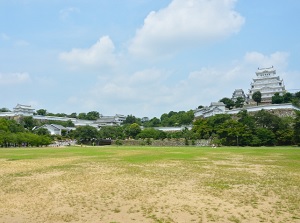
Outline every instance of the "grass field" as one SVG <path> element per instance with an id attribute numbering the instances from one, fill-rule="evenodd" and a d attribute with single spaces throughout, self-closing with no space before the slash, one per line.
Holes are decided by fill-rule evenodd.
<path id="1" fill-rule="evenodd" d="M 162 147 L 107 147 L 28 148 L 10 149 L 0 149 L 0 222 L 153 222 L 284 222 L 300 222 L 300 149 L 291 147 L 263 148 L 232 148 Z"/>

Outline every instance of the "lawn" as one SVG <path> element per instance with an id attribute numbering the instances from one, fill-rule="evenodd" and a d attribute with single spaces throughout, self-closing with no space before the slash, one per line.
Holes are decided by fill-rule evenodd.
<path id="1" fill-rule="evenodd" d="M 300 147 L 241 148 L 167 147 L 141 147 L 107 146 L 105 147 L 85 147 L 0 149 L 0 222 L 152 222 L 282 222 L 300 222 Z"/>

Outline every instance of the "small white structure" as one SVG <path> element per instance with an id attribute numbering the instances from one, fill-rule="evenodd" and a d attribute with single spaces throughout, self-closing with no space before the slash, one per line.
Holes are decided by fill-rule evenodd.
<path id="1" fill-rule="evenodd" d="M 65 130 L 66 130 L 68 133 L 69 129 L 63 126 L 54 124 L 46 124 L 42 126 L 35 129 L 43 128 L 47 129 L 50 133 L 52 135 L 62 135 L 62 131 Z"/>
<path id="2" fill-rule="evenodd" d="M 225 112 L 225 104 L 222 102 L 212 102 L 210 106 L 204 107 L 203 108 L 194 110 L 194 114 L 195 118 L 199 118 L 200 117 L 205 118 L 216 115 L 217 114 L 224 114 Z"/>
<path id="3" fill-rule="evenodd" d="M 13 110 L 14 114 L 17 115 L 29 116 L 33 116 L 34 112 L 35 112 L 35 108 L 34 110 L 31 106 L 27 105 L 24 105 L 18 104 L 17 105 Z"/>
<path id="4" fill-rule="evenodd" d="M 243 90 L 241 89 L 235 89 L 235 91 L 234 91 L 232 96 L 232 100 L 235 102 L 238 100 L 236 99 L 240 97 L 243 98 L 245 102 L 246 100 L 246 96 Z"/>
<path id="5" fill-rule="evenodd" d="M 98 125 L 98 127 L 109 126 L 114 126 L 119 125 L 120 121 L 118 119 L 117 120 L 115 116 L 102 116 L 102 117 L 94 122 L 94 123 Z"/>
<path id="6" fill-rule="evenodd" d="M 118 114 L 117 113 L 114 117 L 118 125 L 122 124 L 124 120 L 125 121 L 126 120 L 126 116 L 124 115 Z"/>
<path id="7" fill-rule="evenodd" d="M 247 110 L 247 112 L 256 112 L 262 110 L 283 110 L 287 109 L 300 111 L 300 108 L 296 107 L 292 104 L 291 103 L 288 103 L 284 104 L 265 104 L 257 106 L 246 106 L 243 108 L 238 108 L 230 110 L 226 110 L 226 114 L 236 114 L 243 110 Z"/>
<path id="8" fill-rule="evenodd" d="M 186 126 L 174 127 L 154 127 L 154 129 L 159 130 L 165 132 L 172 132 L 181 131 L 185 129 L 191 130 L 192 128 L 191 124 L 190 126 Z"/>
<path id="9" fill-rule="evenodd" d="M 252 83 L 251 84 L 251 89 L 249 89 L 248 98 L 250 104 L 252 104 L 255 102 L 251 99 L 254 92 L 260 91 L 262 95 L 262 103 L 270 103 L 272 100 L 272 95 L 273 97 L 275 93 L 280 93 L 278 94 L 282 95 L 286 92 L 283 80 L 277 75 L 276 76 L 276 71 L 273 67 L 267 68 L 259 68 L 256 72 L 256 78 L 254 78 Z"/>

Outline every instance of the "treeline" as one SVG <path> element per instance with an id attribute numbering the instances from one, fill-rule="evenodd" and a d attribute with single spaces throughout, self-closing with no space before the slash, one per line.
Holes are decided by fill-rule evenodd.
<path id="1" fill-rule="evenodd" d="M 300 112 L 296 112 L 296 116 L 294 118 L 290 117 L 279 117 L 264 110 L 259 111 L 253 115 L 248 114 L 247 110 L 244 110 L 233 116 L 226 114 L 220 114 L 204 119 L 199 119 L 194 122 L 191 130 L 185 128 L 181 131 L 173 132 L 165 132 L 152 128 L 141 128 L 138 123 L 126 124 L 122 126 L 111 127 L 103 127 L 98 131 L 94 128 L 89 126 L 79 127 L 71 133 L 79 142 L 91 144 L 97 140 L 107 138 L 116 140 L 121 139 L 151 139 L 180 138 L 186 139 L 186 142 L 192 142 L 198 139 L 207 139 L 211 140 L 213 144 L 228 146 L 265 146 L 288 145 L 300 145 Z"/>
<path id="2" fill-rule="evenodd" d="M 173 127 L 187 125 L 191 125 L 193 122 L 194 118 L 194 114 L 193 110 L 188 110 L 190 111 L 181 111 L 177 112 L 171 111 L 167 113 L 162 114 L 160 118 L 155 117 L 151 119 L 149 119 L 146 117 L 142 118 L 138 118 L 132 115 L 128 115 L 123 123 L 124 124 L 131 124 L 136 123 L 140 125 L 141 126 L 148 127 Z"/>
<path id="3" fill-rule="evenodd" d="M 273 97 L 272 95 L 272 104 L 279 104 L 286 103 L 290 103 L 294 104 L 294 105 L 299 107 L 300 105 L 300 91 L 293 94 L 286 92 L 285 94 L 281 95 L 279 93 L 275 93 Z"/>
<path id="4" fill-rule="evenodd" d="M 100 118 L 100 113 L 96 111 L 91 111 L 87 113 L 85 113 L 83 112 L 78 114 L 74 112 L 74 113 L 69 114 L 61 113 L 51 113 L 49 112 L 45 109 L 40 109 L 35 112 L 36 115 L 47 116 L 53 116 L 62 117 L 75 118 L 85 120 L 96 120 Z"/>
<path id="5" fill-rule="evenodd" d="M 186 128 L 181 131 L 171 132 L 166 132 L 156 129 L 152 127 L 148 128 L 142 128 L 138 123 L 134 123 L 130 124 L 125 124 L 121 126 L 107 126 L 103 127 L 99 130 L 93 127 L 89 126 L 81 126 L 77 128 L 69 134 L 70 137 L 76 139 L 78 143 L 87 144 L 97 144 L 100 140 L 105 139 L 119 140 L 132 139 L 153 139 L 158 140 L 168 138 L 189 138 L 190 131 Z"/>
<path id="6" fill-rule="evenodd" d="M 191 137 L 196 137 L 200 139 L 211 139 L 215 144 L 219 144 L 229 146 L 239 145 L 240 146 L 264 146 L 287 145 L 293 145 L 295 144 L 300 145 L 300 113 L 296 111 L 296 118 L 288 117 L 279 117 L 264 110 L 259 111 L 253 115 L 248 114 L 248 113 L 245 109 L 237 114 L 237 116 L 231 116 L 227 114 L 222 114 L 210 117 L 206 119 L 200 119 L 194 122 L 194 125 L 192 130 Z"/>
<path id="7" fill-rule="evenodd" d="M 39 135 L 32 132 L 26 129 L 23 125 L 19 123 L 14 120 L 12 120 L 4 118 L 0 118 L 0 146 L 3 147 L 12 147 L 31 146 L 35 146 L 35 147 L 48 145 L 51 144 L 52 140 L 50 136 L 51 135 Z"/>
<path id="8" fill-rule="evenodd" d="M 153 127 L 148 123 L 152 120 L 142 120 L 130 115 L 122 126 L 109 126 L 103 127 L 99 130 L 90 126 L 82 126 L 62 137 L 76 139 L 78 143 L 87 144 L 96 144 L 102 139 L 111 139 L 115 140 L 128 139 L 153 139 L 157 140 L 169 138 L 184 138 L 188 144 L 198 139 L 208 139 L 214 144 L 228 146 L 265 146 L 288 145 L 300 145 L 300 112 L 295 111 L 295 117 L 280 117 L 264 110 L 259 111 L 253 114 L 249 114 L 246 110 L 243 110 L 236 115 L 220 114 L 204 119 L 199 119 L 193 122 L 192 129 L 185 128 L 181 131 L 171 132 L 164 132 Z M 34 126 L 43 124 L 42 122 L 35 120 L 31 117 L 23 117 L 17 121 L 12 119 L 0 118 L 0 144 L 2 147 L 17 146 L 36 146 L 49 145 L 55 137 L 58 138 L 63 136 L 50 136 L 50 134 L 46 129 L 40 128 L 36 130 L 32 130 Z M 188 112 L 171 112 L 162 115 L 157 121 L 157 125 L 162 126 L 168 126 L 172 123 L 176 125 L 188 124 L 193 116 Z M 71 123 L 58 123 L 66 126 Z M 145 127 L 147 122 L 151 127 Z"/>

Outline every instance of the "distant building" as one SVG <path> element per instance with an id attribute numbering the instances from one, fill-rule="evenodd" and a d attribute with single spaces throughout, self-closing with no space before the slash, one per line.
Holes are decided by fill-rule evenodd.
<path id="1" fill-rule="evenodd" d="M 13 110 L 12 112 L 0 112 L 0 117 L 13 118 L 17 118 L 20 116 L 31 116 L 33 119 L 43 121 L 72 121 L 72 122 L 76 127 L 79 126 L 87 126 L 85 125 L 91 126 L 97 128 L 99 128 L 103 126 L 116 126 L 120 125 L 126 120 L 126 116 L 125 115 L 117 114 L 113 116 L 103 116 L 101 115 L 99 119 L 95 120 L 85 120 L 67 117 L 53 116 L 51 116 L 35 115 L 35 109 L 28 105 L 24 105 L 18 104 L 17 105 Z M 48 126 L 46 127 L 53 128 L 53 126 Z M 52 130 L 55 131 L 57 130 Z"/>
<path id="2" fill-rule="evenodd" d="M 35 110 L 36 109 L 34 109 L 30 106 L 29 105 L 25 105 L 17 104 L 18 105 L 14 108 L 13 109 L 13 113 L 16 115 L 31 116 L 34 114 Z"/>
<path id="3" fill-rule="evenodd" d="M 60 125 L 54 124 L 46 124 L 42 126 L 34 129 L 35 130 L 40 129 L 38 128 L 43 128 L 48 130 L 49 131 L 51 135 L 62 135 L 62 131 L 65 130 L 67 132 L 71 131 L 70 130 L 70 129 Z"/>
<path id="4" fill-rule="evenodd" d="M 245 102 L 246 100 L 246 96 L 243 90 L 241 89 L 235 89 L 235 91 L 234 91 L 231 99 L 235 102 L 238 100 L 236 99 L 240 97 L 243 98 Z"/>
<path id="5" fill-rule="evenodd" d="M 272 95 L 273 97 L 275 93 L 280 93 L 278 94 L 282 95 L 286 92 L 283 80 L 276 74 L 276 70 L 272 67 L 268 68 L 259 68 L 256 72 L 256 78 L 254 78 L 252 83 L 251 84 L 251 89 L 249 89 L 248 98 L 248 102 L 251 104 L 255 103 L 254 102 L 252 98 L 253 93 L 260 91 L 262 95 L 262 103 L 271 103 L 272 99 Z"/>
<path id="6" fill-rule="evenodd" d="M 225 104 L 222 102 L 212 102 L 210 106 L 208 106 L 198 109 L 194 110 L 194 114 L 195 118 L 201 118 L 199 117 L 205 118 L 216 115 L 217 114 L 224 114 L 225 112 Z"/>

